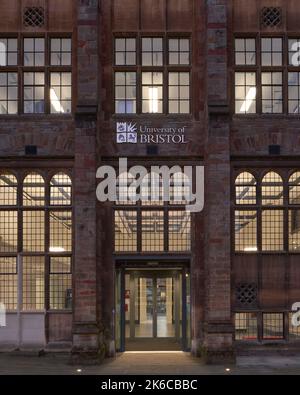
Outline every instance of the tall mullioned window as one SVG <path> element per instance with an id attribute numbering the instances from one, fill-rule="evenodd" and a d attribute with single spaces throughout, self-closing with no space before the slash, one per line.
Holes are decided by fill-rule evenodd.
<path id="1" fill-rule="evenodd" d="M 300 37 L 264 37 L 262 34 L 255 37 L 236 37 L 234 41 L 234 53 L 235 63 L 234 67 L 235 77 L 234 81 L 235 87 L 235 114 L 281 114 L 298 115 L 300 112 L 300 80 L 299 76 L 300 56 Z M 250 79 L 251 75 L 251 83 L 247 83 Z"/>
<path id="2" fill-rule="evenodd" d="M 42 36 L 36 37 L 24 37 L 20 36 L 19 38 L 0 38 L 0 115 L 31 114 L 69 114 L 72 110 L 72 39 L 69 37 L 46 37 Z"/>
<path id="3" fill-rule="evenodd" d="M 146 36 L 148 37 L 116 37 L 114 44 L 114 90 L 115 114 L 190 114 L 191 110 L 190 85 L 191 83 L 191 55 L 190 38 L 184 37 Z"/>
<path id="4" fill-rule="evenodd" d="M 237 175 L 235 182 L 235 215 L 234 219 L 235 241 L 235 251 L 246 253 L 262 253 L 287 251 L 295 253 L 300 253 L 300 170 L 287 170 L 260 172 L 244 171 Z M 288 229 L 288 233 L 285 238 L 284 228 Z M 288 188 L 284 187 L 288 184 Z"/>
<path id="5" fill-rule="evenodd" d="M 0 176 L 0 302 L 4 304 L 8 310 L 16 310 L 18 306 L 18 288 L 21 288 L 22 301 L 21 306 L 24 311 L 59 310 L 71 309 L 72 305 L 72 236 L 73 232 L 72 217 L 72 184 L 70 176 L 62 171 L 52 175 L 41 174 L 34 171 L 28 173 L 24 178 L 20 175 L 1 171 Z M 22 280 L 21 284 L 17 284 L 21 275 Z"/>

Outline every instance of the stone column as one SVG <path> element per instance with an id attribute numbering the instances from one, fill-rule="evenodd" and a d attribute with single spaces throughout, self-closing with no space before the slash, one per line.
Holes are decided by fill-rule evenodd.
<path id="1" fill-rule="evenodd" d="M 97 54 L 98 40 L 98 0 L 77 0 L 77 7 L 77 69 L 77 93 L 75 145 L 74 184 L 74 214 L 75 234 L 74 257 L 74 301 L 72 362 L 77 363 L 96 363 L 101 361 L 104 355 L 103 332 L 97 316 L 97 289 L 96 228 L 96 140 L 98 101 L 98 58 Z"/>
<path id="2" fill-rule="evenodd" d="M 206 206 L 205 213 L 205 260 L 206 296 L 203 353 L 206 357 L 207 363 L 234 362 L 233 339 L 233 327 L 231 319 L 231 230 L 230 203 L 230 136 L 227 70 L 227 39 L 229 0 L 207 0 L 207 59 L 208 123 L 206 140 L 205 169 L 206 188 L 205 195 Z"/>

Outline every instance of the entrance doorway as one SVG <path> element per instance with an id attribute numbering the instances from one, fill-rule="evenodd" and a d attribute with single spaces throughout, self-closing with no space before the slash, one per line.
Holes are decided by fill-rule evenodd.
<path id="1" fill-rule="evenodd" d="M 121 351 L 166 351 L 185 350 L 189 348 L 190 315 L 189 284 L 189 273 L 183 269 L 142 269 L 128 268 L 117 271 L 116 314 L 116 338 L 117 348 Z"/>

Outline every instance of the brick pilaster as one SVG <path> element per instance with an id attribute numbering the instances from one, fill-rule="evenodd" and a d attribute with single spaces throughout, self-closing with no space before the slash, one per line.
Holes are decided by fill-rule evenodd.
<path id="1" fill-rule="evenodd" d="M 96 142 L 98 99 L 98 63 L 97 58 L 98 36 L 98 0 L 77 0 L 77 38 L 78 42 L 77 57 L 77 97 L 75 143 L 75 154 L 74 177 L 75 181 L 74 196 L 75 250 L 74 259 L 74 314 L 72 362 L 96 362 L 102 360 L 104 353 L 102 342 L 102 331 L 97 314 L 97 290 L 96 227 L 96 197 L 95 193 L 96 187 Z"/>
<path id="2" fill-rule="evenodd" d="M 206 187 L 205 196 L 206 200 L 205 229 L 206 234 L 205 247 L 206 301 L 203 351 L 208 363 L 234 361 L 233 342 L 233 328 L 231 320 L 231 288 L 230 284 L 231 272 L 231 254 L 230 247 L 231 243 L 230 192 L 230 138 L 227 78 L 227 52 L 228 0 L 207 0 L 207 60 L 208 124 L 206 142 L 205 166 L 206 170 Z"/>

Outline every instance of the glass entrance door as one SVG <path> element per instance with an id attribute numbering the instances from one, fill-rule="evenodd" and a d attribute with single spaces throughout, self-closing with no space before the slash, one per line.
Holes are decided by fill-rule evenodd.
<path id="1" fill-rule="evenodd" d="M 183 297 L 182 274 L 179 270 L 175 271 L 165 270 L 150 271 L 144 270 L 125 270 L 124 293 L 124 313 L 123 320 L 125 328 L 125 349 L 127 350 L 137 346 L 139 350 L 155 347 L 171 347 L 168 349 L 182 349 L 182 326 L 187 323 L 183 321 Z"/>

